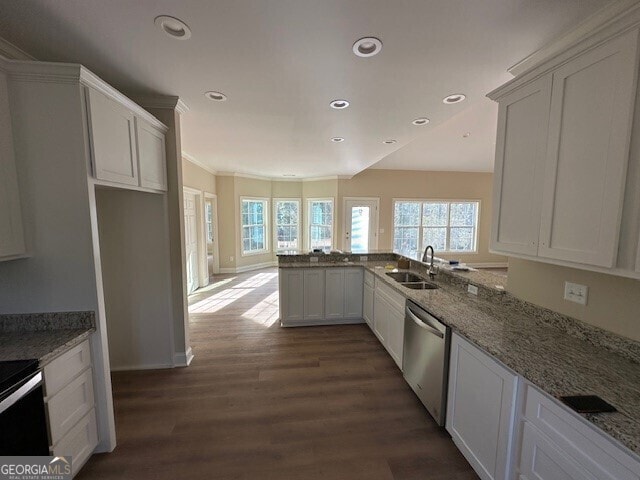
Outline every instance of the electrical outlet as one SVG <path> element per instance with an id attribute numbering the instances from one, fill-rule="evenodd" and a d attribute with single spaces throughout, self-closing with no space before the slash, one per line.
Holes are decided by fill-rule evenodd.
<path id="1" fill-rule="evenodd" d="M 368 260 L 368 256 L 360 256 L 359 259 L 360 262 L 366 262 Z"/>
<path id="2" fill-rule="evenodd" d="M 319 259 L 319 257 L 315 256 L 317 257 L 312 256 L 311 258 L 310 256 L 310 262 L 313 263 L 318 263 Z"/>
<path id="3" fill-rule="evenodd" d="M 380 230 L 379 228 L 379 233 L 382 234 L 384 234 L 385 233 L 385 229 L 381 228 Z"/>
<path id="4" fill-rule="evenodd" d="M 564 299 L 569 301 L 583 305 L 587 305 L 588 293 L 588 287 L 584 285 L 577 284 L 569 282 L 565 282 L 564 287 Z"/>
<path id="5" fill-rule="evenodd" d="M 474 285 L 470 284 L 468 284 L 468 293 L 470 293 L 477 296 L 478 294 L 478 287 Z"/>
<path id="6" fill-rule="evenodd" d="M 229 259 L 229 261 L 233 262 L 234 260 L 234 256 L 230 256 Z"/>

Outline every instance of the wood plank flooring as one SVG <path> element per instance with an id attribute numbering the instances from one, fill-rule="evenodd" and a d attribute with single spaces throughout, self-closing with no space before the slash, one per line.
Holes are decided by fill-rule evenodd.
<path id="1" fill-rule="evenodd" d="M 478 478 L 445 432 L 439 429 L 404 381 L 396 365 L 366 325 L 294 328 L 284 329 L 278 326 L 277 268 L 217 277 L 215 283 L 190 298 L 190 334 L 195 356 L 191 367 L 180 369 L 113 373 L 113 383 L 118 447 L 113 453 L 94 455 L 80 473 L 78 479 L 119 479 L 312 480 L 465 480 Z"/>

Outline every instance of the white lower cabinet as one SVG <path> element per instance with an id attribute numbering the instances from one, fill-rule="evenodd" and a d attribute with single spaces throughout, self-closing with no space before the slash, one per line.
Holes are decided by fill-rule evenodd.
<path id="1" fill-rule="evenodd" d="M 363 317 L 366 322 L 373 331 L 374 328 L 374 294 L 375 282 L 373 274 L 365 270 L 364 275 L 363 302 Z"/>
<path id="2" fill-rule="evenodd" d="M 509 480 L 511 450 L 515 408 L 515 401 L 518 377 L 495 360 L 455 333 L 452 336 L 446 427 L 456 445 L 478 474 L 484 480 Z"/>
<path id="3" fill-rule="evenodd" d="M 596 430 L 577 414 L 528 383 L 523 383 L 524 415 L 521 421 L 521 433 L 518 463 L 517 467 L 521 477 L 530 480 L 562 480 L 566 479 L 585 480 L 640 480 L 640 463 L 616 446 L 607 438 Z"/>
<path id="4" fill-rule="evenodd" d="M 71 456 L 73 476 L 77 473 L 93 452 L 98 443 L 94 395 L 89 340 L 83 342 L 44 366 L 45 404 L 47 412 L 50 446 L 51 453 L 56 456 Z"/>
<path id="5" fill-rule="evenodd" d="M 374 292 L 373 325 L 373 331 L 392 357 L 400 369 L 402 369 L 404 330 L 404 310 L 406 301 L 404 296 L 381 282 L 376 282 L 376 287 Z"/>
<path id="6" fill-rule="evenodd" d="M 339 323 L 361 323 L 363 318 L 363 267 L 334 267 L 288 268 L 279 268 L 279 276 L 280 318 L 282 326 L 324 325 Z"/>

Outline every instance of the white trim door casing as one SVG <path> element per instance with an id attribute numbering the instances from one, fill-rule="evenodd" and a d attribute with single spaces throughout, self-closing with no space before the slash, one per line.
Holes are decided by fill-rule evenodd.
<path id="1" fill-rule="evenodd" d="M 184 213 L 185 235 L 185 259 L 187 278 L 187 295 L 193 292 L 199 287 L 198 272 L 198 251 L 197 228 L 196 195 L 186 191 L 184 193 Z"/>
<path id="2" fill-rule="evenodd" d="M 365 253 L 377 249 L 378 245 L 379 206 L 380 201 L 379 197 L 343 197 L 343 250 L 348 251 L 355 251 L 352 247 L 352 241 L 353 217 L 352 213 L 354 208 L 362 208 L 369 209 L 369 216 L 367 244 L 356 250 L 355 253 Z"/>

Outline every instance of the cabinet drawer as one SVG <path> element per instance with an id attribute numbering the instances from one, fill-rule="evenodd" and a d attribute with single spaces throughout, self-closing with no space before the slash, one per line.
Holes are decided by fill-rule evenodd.
<path id="1" fill-rule="evenodd" d="M 549 438 L 593 476 L 600 479 L 633 480 L 640 480 L 640 464 L 590 426 L 585 424 L 583 419 L 579 415 L 568 410 L 549 397 L 543 394 L 533 386 L 526 384 L 525 415 L 526 419 Z"/>
<path id="2" fill-rule="evenodd" d="M 97 432 L 97 426 L 95 413 L 95 409 L 91 409 L 89 413 L 78 422 L 72 429 L 57 445 L 53 447 L 52 452 L 54 456 L 72 456 L 72 470 L 74 476 L 79 470 L 93 452 L 98 443 Z"/>
<path id="3" fill-rule="evenodd" d="M 385 284 L 381 281 L 376 281 L 376 294 L 382 294 L 389 303 L 397 310 L 401 311 L 403 315 L 406 301 L 405 297 L 400 293 L 396 291 L 389 286 Z"/>
<path id="4" fill-rule="evenodd" d="M 375 285 L 375 277 L 373 273 L 369 271 L 365 270 L 364 271 L 364 284 L 369 286 L 373 288 Z"/>
<path id="5" fill-rule="evenodd" d="M 554 480 L 558 479 L 573 480 L 597 480 L 573 460 L 565 455 L 560 449 L 528 422 L 524 422 L 522 441 L 522 449 L 519 466 L 521 477 L 530 480 Z"/>
<path id="6" fill-rule="evenodd" d="M 54 445 L 90 410 L 94 407 L 94 396 L 92 378 L 92 369 L 87 369 L 83 374 L 78 377 L 60 391 L 54 396 L 48 400 L 47 407 L 52 445 Z"/>
<path id="7" fill-rule="evenodd" d="M 91 357 L 89 340 L 85 340 L 84 342 L 58 357 L 44 367 L 45 387 L 45 395 L 51 397 L 55 394 L 81 372 L 91 365 Z"/>

